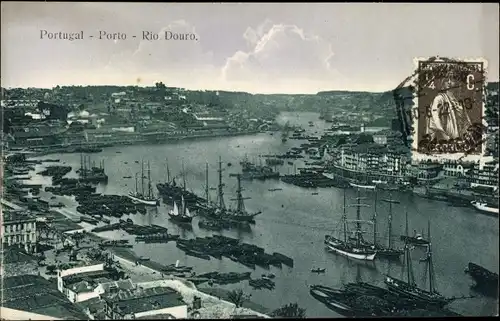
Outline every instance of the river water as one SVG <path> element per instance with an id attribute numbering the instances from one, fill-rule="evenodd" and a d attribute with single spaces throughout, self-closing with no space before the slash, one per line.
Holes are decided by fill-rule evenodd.
<path id="1" fill-rule="evenodd" d="M 286 184 L 279 181 L 253 182 L 243 181 L 244 197 L 250 197 L 245 204 L 249 211 L 261 211 L 251 232 L 225 231 L 221 234 L 263 247 L 268 253 L 279 252 L 292 257 L 295 263 L 294 268 L 284 267 L 280 269 L 272 267 L 268 270 L 257 267 L 251 277 L 258 277 L 264 273 L 275 273 L 275 291 L 253 290 L 246 282 L 222 287 L 229 289 L 242 288 L 251 295 L 253 301 L 272 310 L 288 303 L 296 302 L 305 309 L 309 317 L 339 316 L 309 295 L 308 285 L 317 284 L 340 287 L 344 283 L 359 280 L 383 286 L 383 275 L 387 273 L 404 279 L 401 263 L 389 263 L 381 259 L 371 263 L 362 263 L 326 252 L 323 244 L 324 234 L 337 233 L 343 206 L 343 190 L 335 188 L 305 189 Z M 166 159 L 172 175 L 179 175 L 184 164 L 188 188 L 203 196 L 205 180 L 205 164 L 209 162 L 209 183 L 212 188 L 217 186 L 217 163 L 219 155 L 223 159 L 226 204 L 234 206 L 236 179 L 228 175 L 240 171 L 239 161 L 247 155 L 250 160 L 258 161 L 258 155 L 283 153 L 303 141 L 291 140 L 283 144 L 278 133 L 179 142 L 174 144 L 112 147 L 90 157 L 97 163 L 103 159 L 109 179 L 108 185 L 98 186 L 98 191 L 107 194 L 126 194 L 135 188 L 134 179 L 122 178 L 140 172 L 140 160 L 150 161 L 152 185 L 166 180 Z M 404 234 L 405 213 L 408 212 L 410 231 L 424 231 L 430 219 L 433 246 L 436 287 L 444 296 L 465 296 L 473 294 L 469 288 L 473 281 L 463 272 L 468 262 L 472 261 L 498 273 L 498 219 L 480 214 L 469 208 L 451 207 L 445 203 L 392 192 L 392 198 L 401 202 L 393 206 L 393 235 Z M 165 244 L 134 244 L 134 251 L 164 264 L 171 264 L 179 260 L 182 265 L 194 266 L 197 274 L 216 270 L 222 272 L 236 271 L 243 272 L 250 269 L 227 259 L 207 261 L 187 256 L 172 243 Z M 138 224 L 156 224 L 166 226 L 174 234 L 180 234 L 182 238 L 202 237 L 216 233 L 198 229 L 195 216 L 192 231 L 187 231 L 169 222 L 167 214 L 171 204 L 163 204 L 156 210 L 151 210 L 145 215 L 137 214 L 130 217 Z M 497 302 L 493 299 L 478 296 L 471 299 L 454 301 L 449 307 L 458 313 L 474 316 L 497 314 Z M 388 203 L 376 202 L 373 192 L 365 192 L 363 203 L 371 206 L 362 209 L 361 216 L 365 219 L 371 219 L 375 204 L 381 243 L 387 236 Z M 320 132 L 330 125 L 318 119 L 317 113 L 282 113 L 278 121 L 301 125 L 309 132 Z M 425 264 L 418 261 L 425 253 L 417 249 L 413 253 L 413 266 L 416 282 L 424 287 L 428 284 L 425 280 Z M 57 158 L 76 169 L 80 166 L 80 154 L 59 154 L 45 156 L 40 158 Z M 294 166 L 286 164 L 279 168 L 282 174 L 290 173 L 303 165 L 297 160 Z M 112 238 L 133 238 L 123 232 L 113 231 L 99 234 Z M 354 190 L 346 190 L 347 203 L 353 203 L 356 196 Z M 326 273 L 317 275 L 310 272 L 313 267 L 326 268 Z M 378 192 L 377 199 L 389 198 L 388 192 Z M 352 208 L 347 212 L 350 218 L 355 219 L 356 211 Z M 366 225 L 367 239 L 371 239 L 371 226 Z M 36 181 L 51 181 L 37 176 Z M 314 127 L 307 126 L 308 121 L 314 121 Z M 271 192 L 272 187 L 283 189 Z M 217 197 L 212 189 L 212 198 Z M 71 203 L 67 197 L 65 202 Z"/>

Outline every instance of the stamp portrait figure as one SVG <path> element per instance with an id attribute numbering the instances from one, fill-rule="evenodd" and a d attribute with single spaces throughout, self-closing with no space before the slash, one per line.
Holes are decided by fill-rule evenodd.
<path id="1" fill-rule="evenodd" d="M 430 137 L 431 141 L 447 141 L 451 139 L 458 139 L 463 137 L 472 124 L 470 117 L 464 105 L 456 97 L 451 88 L 456 88 L 457 82 L 452 79 L 443 79 L 441 88 L 444 88 L 443 91 L 438 93 L 432 101 L 427 121 L 427 133 Z"/>
<path id="2" fill-rule="evenodd" d="M 442 154 L 465 153 L 480 154 L 482 149 L 481 141 L 482 137 L 483 97 L 483 64 L 478 62 L 419 61 L 419 78 L 418 107 L 417 114 L 418 118 L 417 127 L 417 148 L 420 153 L 431 154 Z"/>

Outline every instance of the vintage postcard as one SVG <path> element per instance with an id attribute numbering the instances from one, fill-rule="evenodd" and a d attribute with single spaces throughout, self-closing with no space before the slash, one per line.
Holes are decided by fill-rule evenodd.
<path id="1" fill-rule="evenodd" d="M 393 4 L 381 3 L 205 3 L 1 2 L 1 117 L 0 315 L 2 320 L 63 320 L 296 318 L 498 316 L 499 230 L 499 146 L 499 5 L 478 3 Z"/>

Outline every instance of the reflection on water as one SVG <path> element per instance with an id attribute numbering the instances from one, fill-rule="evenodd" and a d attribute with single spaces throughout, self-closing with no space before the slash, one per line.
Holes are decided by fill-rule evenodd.
<path id="1" fill-rule="evenodd" d="M 221 234 L 263 247 L 268 253 L 279 252 L 295 259 L 295 268 L 270 268 L 276 276 L 276 287 L 274 291 L 254 290 L 245 282 L 224 287 L 229 289 L 242 288 L 252 295 L 252 299 L 257 303 L 272 309 L 291 302 L 296 302 L 307 309 L 308 316 L 337 316 L 330 310 L 309 295 L 308 284 L 322 284 L 339 288 L 342 284 L 359 280 L 383 286 L 383 274 L 389 274 L 405 280 L 401 263 L 379 260 L 369 263 L 360 262 L 327 252 L 323 245 L 324 235 L 333 233 L 341 217 L 343 205 L 343 191 L 335 188 L 313 189 L 319 195 L 311 195 L 311 191 L 277 181 L 243 181 L 244 195 L 250 198 L 245 205 L 249 211 L 262 211 L 251 231 L 226 231 L 219 233 L 198 229 L 198 217 L 194 217 L 191 231 L 169 221 L 167 213 L 172 204 L 164 204 L 144 215 L 140 214 L 129 216 L 136 224 L 156 224 L 168 227 L 171 234 L 178 234 L 183 238 L 190 238 Z M 285 153 L 291 147 L 299 146 L 302 141 L 292 140 L 282 143 L 279 135 L 260 134 L 253 136 L 247 136 L 191 141 L 173 144 L 115 147 L 105 149 L 102 153 L 90 155 L 97 162 L 104 158 L 110 183 L 98 187 L 98 192 L 109 194 L 127 194 L 133 187 L 133 181 L 122 177 L 140 171 L 140 165 L 134 162 L 142 157 L 151 162 L 151 174 L 153 186 L 166 180 L 167 176 L 165 160 L 168 159 L 170 173 L 181 182 L 181 169 L 184 164 L 188 189 L 204 196 L 205 184 L 205 162 L 209 163 L 209 187 L 217 187 L 217 160 L 220 155 L 225 163 L 232 163 L 231 169 L 226 166 L 224 173 L 226 203 L 234 206 L 236 179 L 229 177 L 229 173 L 240 171 L 239 161 L 246 155 L 256 158 L 260 155 Z M 420 233 L 427 228 L 427 221 L 431 221 L 435 271 L 437 289 L 445 296 L 459 296 L 469 294 L 472 281 L 462 272 L 470 260 L 498 272 L 498 222 L 496 218 L 479 214 L 468 208 L 450 207 L 445 203 L 423 199 L 410 195 L 380 191 L 377 200 L 390 197 L 399 199 L 401 203 L 393 205 L 393 241 L 398 245 L 400 235 L 404 233 L 405 214 L 408 210 L 410 231 L 416 230 Z M 175 247 L 175 241 L 164 244 L 134 243 L 134 250 L 140 255 L 148 256 L 162 263 L 170 264 L 180 260 L 181 264 L 194 266 L 197 273 L 213 271 L 248 271 L 249 269 L 228 259 L 206 261 L 187 256 Z M 494 299 L 479 298 L 454 302 L 452 308 L 465 315 L 491 315 L 497 308 Z M 299 118 L 294 114 L 282 115 L 280 121 L 302 124 L 307 131 L 320 131 L 329 125 L 319 120 L 316 113 L 303 113 Z M 388 204 L 380 201 L 376 205 L 379 241 L 388 242 Z M 425 253 L 417 248 L 413 254 L 416 282 L 424 287 L 425 264 L 418 261 Z M 361 210 L 362 219 L 368 220 L 372 218 L 375 202 L 373 193 L 364 193 L 364 202 L 373 206 Z M 80 155 L 76 154 L 50 155 L 64 161 L 75 169 L 79 167 Z M 105 237 L 131 238 L 122 232 L 104 232 Z M 354 202 L 355 190 L 346 190 L 347 203 Z M 284 166 L 278 167 L 282 174 L 288 172 L 294 168 L 285 162 Z M 327 268 L 324 274 L 310 273 L 313 267 Z M 252 276 L 256 277 L 268 272 L 258 266 Z M 347 214 L 351 219 L 355 219 L 355 211 L 352 207 Z M 371 226 L 366 228 L 366 239 L 371 240 Z M 46 183 L 48 179 L 37 176 L 35 180 Z M 315 127 L 307 127 L 308 120 L 315 122 Z M 295 161 L 296 168 L 303 166 L 303 161 Z M 66 205 L 75 199 L 64 197 Z M 210 190 L 211 196 L 214 200 L 217 192 Z M 274 188 L 283 189 L 276 191 L 268 191 Z"/>

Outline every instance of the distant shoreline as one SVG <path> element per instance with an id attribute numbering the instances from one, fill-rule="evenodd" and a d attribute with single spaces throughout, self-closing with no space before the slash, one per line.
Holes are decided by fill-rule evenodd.
<path id="1" fill-rule="evenodd" d="M 120 146 L 140 145 L 141 144 L 155 145 L 169 143 L 174 143 L 180 141 L 208 138 L 225 137 L 229 137 L 251 135 L 262 133 L 261 131 L 242 131 L 240 132 L 217 133 L 198 135 L 191 135 L 169 136 L 162 139 L 155 140 L 149 139 L 125 140 L 115 141 L 92 142 L 71 144 L 67 145 L 62 144 L 35 146 L 37 147 L 29 147 L 13 146 L 8 150 L 3 152 L 9 152 L 16 153 L 24 151 L 29 152 L 30 155 L 40 156 L 49 154 L 62 153 L 77 153 L 76 149 L 81 148 L 104 148 Z M 11 149 L 15 147 L 15 151 Z"/>

